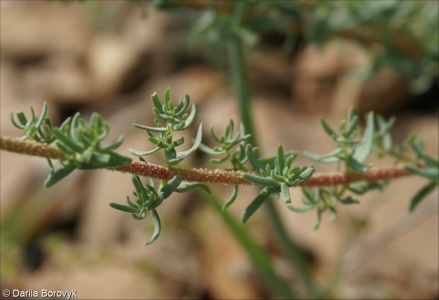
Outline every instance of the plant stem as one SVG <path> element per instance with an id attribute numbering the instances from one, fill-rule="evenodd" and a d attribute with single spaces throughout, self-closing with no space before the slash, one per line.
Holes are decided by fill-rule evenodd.
<path id="1" fill-rule="evenodd" d="M 106 169 L 130 174 L 160 179 L 170 179 L 176 175 L 180 175 L 184 181 L 207 183 L 216 183 L 236 185 L 247 185 L 252 184 L 243 177 L 245 173 L 240 171 L 231 171 L 204 169 L 189 169 L 172 167 L 172 169 L 146 162 L 135 161 L 127 165 Z M 302 187 L 319 187 L 339 185 L 345 185 L 353 182 L 362 181 L 376 181 L 387 180 L 412 175 L 402 167 L 390 167 L 371 170 L 366 173 L 343 173 L 339 172 L 327 173 L 316 173 L 307 181 L 299 185 Z M 0 136 L 0 149 L 14 153 L 40 157 L 48 159 L 57 159 L 61 160 L 65 159 L 64 153 L 52 146 L 31 141 L 23 141 L 21 138 Z"/>
<path id="2" fill-rule="evenodd" d="M 254 124 L 252 119 L 251 106 L 250 88 L 245 67 L 245 62 L 243 52 L 242 42 L 236 34 L 232 34 L 228 41 L 228 47 L 232 82 L 238 99 L 239 108 L 241 119 L 247 134 L 251 135 L 249 143 L 256 147 L 257 145 Z M 308 291 L 309 296 L 313 298 L 318 298 L 318 292 L 316 287 L 313 282 L 305 257 L 302 251 L 289 236 L 286 229 L 276 208 L 274 202 L 270 199 L 264 203 L 270 220 L 279 238 L 281 243 L 287 254 L 293 269 L 295 269 L 305 285 Z M 236 4 L 232 23 L 235 33 L 240 24 L 246 3 L 241 1 Z"/>
<path id="3" fill-rule="evenodd" d="M 254 241 L 242 223 L 237 220 L 227 211 L 222 211 L 222 202 L 212 195 L 200 190 L 200 192 L 205 200 L 213 207 L 230 231 L 235 237 L 238 242 L 243 247 L 253 264 L 259 272 L 264 281 L 273 292 L 284 299 L 297 299 L 298 297 L 293 292 L 285 281 L 274 271 L 269 258 L 263 248 L 256 243 Z"/>

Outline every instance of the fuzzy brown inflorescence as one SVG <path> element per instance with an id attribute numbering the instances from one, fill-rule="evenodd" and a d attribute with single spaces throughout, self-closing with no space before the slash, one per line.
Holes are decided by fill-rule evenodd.
<path id="1" fill-rule="evenodd" d="M 176 175 L 181 176 L 183 180 L 193 182 L 230 184 L 235 185 L 252 184 L 244 178 L 245 172 L 204 169 L 198 169 L 168 168 L 150 163 L 137 161 L 123 166 L 108 168 L 108 169 L 133 175 L 145 176 L 160 179 L 170 179 Z M 316 173 L 307 181 L 299 185 L 305 187 L 318 187 L 349 184 L 350 183 L 360 181 L 379 181 L 393 179 L 405 176 L 412 175 L 403 167 L 394 166 L 390 167 L 370 170 L 366 173 Z M 0 136 L 0 149 L 20 154 L 30 155 L 53 159 L 64 159 L 65 155 L 58 149 L 52 146 L 16 138 L 6 137 Z"/>

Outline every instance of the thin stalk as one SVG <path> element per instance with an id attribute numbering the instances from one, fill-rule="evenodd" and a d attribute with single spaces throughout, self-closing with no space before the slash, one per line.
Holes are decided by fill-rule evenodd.
<path id="1" fill-rule="evenodd" d="M 232 35 L 228 41 L 228 51 L 232 81 L 238 101 L 241 119 L 247 134 L 251 135 L 249 142 L 256 147 L 257 145 L 254 124 L 252 118 L 250 88 L 245 67 L 245 62 L 243 52 L 242 42 L 236 35 Z M 310 298 L 319 298 L 319 293 L 312 279 L 306 259 L 302 251 L 289 236 L 273 201 L 269 200 L 264 203 L 270 220 L 278 237 L 288 256 L 292 268 L 296 270 L 306 287 Z M 244 1 L 236 2 L 235 13 L 233 16 L 232 29 L 237 29 L 242 18 L 246 3 Z"/>
<path id="2" fill-rule="evenodd" d="M 237 220 L 227 211 L 222 211 L 222 202 L 214 196 L 200 190 L 200 193 L 206 201 L 213 207 L 230 231 L 235 237 L 247 254 L 252 263 L 256 268 L 266 284 L 275 294 L 283 299 L 298 299 L 298 297 L 291 289 L 288 283 L 277 274 L 273 268 L 269 258 L 263 248 L 256 243 L 254 241 L 242 223 Z"/>

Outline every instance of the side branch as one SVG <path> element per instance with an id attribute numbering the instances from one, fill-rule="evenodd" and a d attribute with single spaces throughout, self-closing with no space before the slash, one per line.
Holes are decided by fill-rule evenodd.
<path id="1" fill-rule="evenodd" d="M 110 170 L 136 175 L 162 179 L 170 179 L 176 175 L 180 175 L 183 180 L 193 182 L 230 184 L 236 185 L 252 184 L 243 177 L 244 172 L 203 169 L 192 169 L 174 168 L 170 169 L 154 164 L 137 161 L 123 166 L 108 168 Z M 358 181 L 379 181 L 393 179 L 405 176 L 412 175 L 403 168 L 395 166 L 371 170 L 366 173 L 350 173 L 350 174 L 338 172 L 332 173 L 316 173 L 307 181 L 300 185 L 304 187 L 318 187 L 349 184 Z M 60 150 L 55 147 L 31 141 L 24 141 L 18 138 L 0 136 L 0 149 L 15 153 L 54 159 L 65 159 L 65 155 Z"/>

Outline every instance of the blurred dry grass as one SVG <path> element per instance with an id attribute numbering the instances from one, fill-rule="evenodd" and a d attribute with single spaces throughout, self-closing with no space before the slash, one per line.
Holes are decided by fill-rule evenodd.
<path id="1" fill-rule="evenodd" d="M 41 187 L 49 169 L 43 160 L 1 152 L 1 217 L 2 235 L 1 254 L 1 288 L 65 290 L 77 289 L 79 298 L 100 299 L 170 298 L 227 299 L 261 298 L 267 296 L 243 252 L 208 206 L 194 194 L 174 196 L 160 208 L 164 229 L 159 240 L 149 247 L 143 246 L 152 230 L 150 222 L 136 222 L 109 207 L 108 202 L 121 202 L 132 192 L 129 176 L 104 171 L 78 172 L 48 191 Z M 120 152 L 128 153 L 127 148 L 145 148 L 144 133 L 133 130 L 130 123 L 150 124 L 151 120 L 150 95 L 156 90 L 160 95 L 169 86 L 175 99 L 187 93 L 200 107 L 199 123 L 203 121 L 206 134 L 212 124 L 220 131 L 231 117 L 237 120 L 236 106 L 225 74 L 185 51 L 185 19 L 177 20 L 162 12 L 148 11 L 146 18 L 137 4 L 129 3 L 91 1 L 84 4 L 35 1 L 1 1 L 0 69 L 1 135 L 19 135 L 7 118 L 10 112 L 27 111 L 32 105 L 38 110 L 44 100 L 48 101 L 51 117 L 58 121 L 79 110 L 85 115 L 97 110 L 110 122 L 113 138 L 124 133 L 125 141 Z M 339 219 L 335 223 L 324 222 L 318 231 L 313 230 L 315 214 L 293 214 L 280 204 L 283 217 L 291 233 L 314 259 L 314 274 L 324 285 L 337 287 L 336 293 L 344 298 L 436 298 L 438 291 L 438 237 L 437 190 L 414 215 L 406 213 L 409 199 L 423 184 L 422 179 L 402 179 L 391 183 L 387 191 L 362 197 L 362 205 L 340 209 Z M 320 113 L 326 115 L 332 124 L 337 124 L 351 105 L 363 112 L 371 109 L 388 114 L 398 113 L 399 118 L 394 131 L 396 143 L 413 132 L 424 138 L 429 153 L 438 153 L 437 115 L 403 110 L 412 99 L 402 77 L 390 70 L 383 71 L 372 81 L 359 80 L 346 75 L 347 71 L 370 64 L 366 54 L 352 43 L 331 43 L 322 53 L 308 46 L 292 60 L 274 51 L 257 51 L 250 57 L 251 77 L 255 87 L 254 112 L 263 153 L 272 156 L 281 142 L 286 149 L 307 150 L 322 153 L 331 150 L 333 145 L 320 128 L 318 120 Z M 294 280 L 294 276 L 285 266 L 285 258 L 278 253 L 268 222 L 260 212 L 247 226 L 272 256 L 279 272 Z M 231 211 L 239 216 L 255 191 L 250 188 L 243 190 Z M 212 188 L 224 199 L 231 190 L 221 186 Z M 203 156 L 186 163 L 199 166 L 205 163 Z M 293 191 L 294 201 L 299 201 L 300 191 Z M 301 157 L 298 163 L 308 163 Z M 326 165 L 319 170 L 329 170 Z"/>

